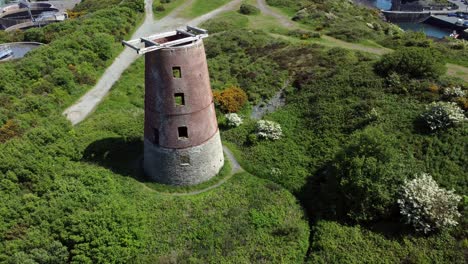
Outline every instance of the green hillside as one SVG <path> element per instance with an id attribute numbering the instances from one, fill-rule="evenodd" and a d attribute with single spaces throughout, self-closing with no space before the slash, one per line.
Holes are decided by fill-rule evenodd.
<path id="1" fill-rule="evenodd" d="M 78 18 L 21 33 L 0 33 L 0 42 L 19 40 L 40 41 L 49 44 L 30 53 L 24 59 L 0 64 L 0 211 L 0 263 L 452 263 L 465 263 L 468 246 L 467 230 L 468 194 L 468 127 L 465 119 L 468 106 L 467 46 L 454 40 L 434 41 L 419 33 L 404 33 L 380 19 L 375 11 L 355 5 L 351 1 L 289 0 L 267 0 L 268 14 L 254 0 L 244 1 L 243 13 L 238 6 L 200 24 L 212 34 L 204 42 L 223 144 L 233 152 L 244 170 L 232 173 L 230 161 L 211 182 L 188 188 L 166 186 L 146 181 L 142 171 L 144 112 L 144 58 L 140 58 L 127 69 L 93 113 L 78 125 L 72 126 L 61 112 L 92 87 L 122 50 L 120 41 L 129 38 L 143 18 L 143 0 L 112 1 L 85 0 L 76 10 L 84 13 Z M 461 198 L 452 207 L 443 192 L 432 189 L 426 200 L 435 197 L 436 216 L 444 220 L 451 211 L 457 224 L 446 222 L 426 233 L 418 231 L 401 208 L 406 185 L 423 173 L 430 174 L 441 188 L 452 191 Z M 215 9 L 230 1 L 172 1 L 160 3 L 169 9 L 154 14 L 158 19 L 187 3 L 178 20 L 197 16 Z M 279 123 L 282 133 L 278 140 L 261 138 L 255 114 L 277 96 L 285 103 L 261 118 Z M 231 127 L 222 109 L 234 109 L 244 122 L 238 127 Z M 421 221 L 433 224 L 435 220 L 426 214 Z M 234 93 L 246 94 L 246 102 L 236 98 Z M 443 112 L 448 104 L 452 112 Z"/>

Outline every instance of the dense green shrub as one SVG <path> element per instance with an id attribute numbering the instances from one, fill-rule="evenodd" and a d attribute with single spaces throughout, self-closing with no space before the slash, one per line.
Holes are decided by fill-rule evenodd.
<path id="1" fill-rule="evenodd" d="M 465 262 L 465 258 L 463 254 L 463 246 L 455 239 L 447 233 L 439 234 L 428 238 L 422 237 L 414 237 L 410 236 L 399 239 L 388 238 L 383 235 L 369 231 L 362 227 L 358 226 L 350 227 L 327 221 L 321 221 L 314 227 L 311 248 L 311 255 L 307 263 L 313 264 L 338 263 L 449 263 L 453 263 L 460 264 Z"/>
<path id="2" fill-rule="evenodd" d="M 384 134 L 380 129 L 374 128 L 369 128 L 352 137 L 342 153 L 338 154 L 336 160 L 333 164 L 333 174 L 337 181 L 340 195 L 342 195 L 345 210 L 350 219 L 357 222 L 375 220 L 381 219 L 389 216 L 396 202 L 399 187 L 408 174 L 405 170 L 403 162 L 403 157 L 395 147 L 396 143 L 395 139 Z"/>
<path id="3" fill-rule="evenodd" d="M 436 78 L 445 73 L 446 69 L 444 63 L 444 61 L 441 56 L 437 51 L 427 48 L 408 47 L 410 48 L 402 48 L 392 53 L 384 55 L 375 66 L 376 71 L 383 76 L 387 76 L 392 73 L 396 73 L 407 76 L 411 78 Z"/>
<path id="4" fill-rule="evenodd" d="M 144 12 L 144 1 L 136 0 L 103 0 L 99 1 L 91 0 L 84 0 L 86 1 L 82 1 L 72 10 L 80 12 L 81 11 L 92 12 L 103 9 L 106 9 L 119 6 L 126 7 L 127 7 L 137 12 Z"/>
<path id="5" fill-rule="evenodd" d="M 17 98 L 14 100 L 1 100 L 0 127 L 9 119 L 17 119 L 21 124 L 23 130 L 35 125 L 50 114 L 59 112 L 74 99 L 79 97 L 89 86 L 93 85 L 104 68 L 117 54 L 122 48 L 119 42 L 129 33 L 141 17 L 139 13 L 121 4 L 115 6 L 109 2 L 104 1 L 101 7 L 90 10 L 88 15 L 79 19 L 69 20 L 62 23 L 55 23 L 44 27 L 27 30 L 24 34 L 25 40 L 36 41 L 42 41 L 49 44 L 41 47 L 31 52 L 22 60 L 0 64 L 0 75 L 4 77 L 0 78 L 0 98 Z M 141 0 L 130 0 L 122 2 L 127 4 L 142 2 Z M 100 1 L 84 1 L 83 4 L 93 5 Z M 9 112 L 7 117 L 2 116 L 2 111 Z"/>
<path id="6" fill-rule="evenodd" d="M 244 3 L 242 3 L 239 10 L 240 13 L 246 15 L 255 15 L 260 13 L 260 10 L 256 7 L 252 5 Z"/>
<path id="7" fill-rule="evenodd" d="M 208 262 L 249 263 L 258 261 L 298 263 L 304 259 L 308 246 L 309 229 L 303 213 L 294 196 L 279 186 L 245 173 L 234 176 L 217 188 L 198 195 L 180 197 L 158 192 L 150 188 L 132 164 L 137 164 L 143 150 L 144 90 L 144 60 L 140 59 L 123 75 L 107 98 L 90 118 L 73 128 L 62 115 L 49 115 L 50 122 L 27 131 L 24 136 L 0 145 L 0 222 L 0 262 L 15 263 L 14 261 L 54 263 L 68 262 L 91 263 L 147 263 L 171 261 L 183 262 L 189 259 L 194 262 Z"/>
<path id="8" fill-rule="evenodd" d="M 131 28 L 131 9 L 118 7 L 115 13 L 102 10 L 103 19 L 90 15 L 80 18 L 90 23 L 81 29 L 74 23 L 53 24 L 45 28 L 44 38 L 51 41 L 54 49 L 38 49 L 29 62 L 0 65 L 1 71 L 10 80 L 0 79 L 0 120 L 4 123 L 14 117 L 23 136 L 0 145 L 0 237 L 0 261 L 62 261 L 90 263 L 129 262 L 145 263 L 162 262 L 233 262 L 237 263 L 274 262 L 302 263 L 308 245 L 309 231 L 297 201 L 284 187 L 298 195 L 311 218 L 312 232 L 311 263 L 411 262 L 464 263 L 463 240 L 466 236 L 465 220 L 451 233 L 436 234 L 430 237 L 415 237 L 389 228 L 398 224 L 392 218 L 371 225 L 348 227 L 335 223 L 315 220 L 334 217 L 340 222 L 351 217 L 358 221 L 379 219 L 391 213 L 389 202 L 395 183 L 408 173 L 408 161 L 416 171 L 429 171 L 441 186 L 465 194 L 468 187 L 466 179 L 466 156 L 467 126 L 458 126 L 436 134 L 420 134 L 416 120 L 428 102 L 427 92 L 396 94 L 383 89 L 385 80 L 373 74 L 373 56 L 336 48 L 328 50 L 315 44 L 297 46 L 274 39 L 262 32 L 224 32 L 206 40 L 212 86 L 218 90 L 232 84 L 245 88 L 250 100 L 254 102 L 270 98 L 290 79 L 294 87 L 285 87 L 287 105 L 265 118 L 281 123 L 284 137 L 277 141 L 259 141 L 251 137 L 255 130 L 255 122 L 246 118 L 244 125 L 221 132 L 223 139 L 235 144 L 239 159 L 245 169 L 271 181 L 261 180 L 249 174 L 237 175 L 219 187 L 203 194 L 189 197 L 171 197 L 148 188 L 136 166 L 142 153 L 144 80 L 144 62 L 140 60 L 124 74 L 105 101 L 88 120 L 74 129 L 56 112 L 85 89 L 76 84 L 92 83 L 109 60 L 103 60 L 105 47 L 91 42 L 96 32 L 113 32 L 116 45 L 127 30 L 117 27 L 119 23 Z M 77 47 L 86 47 L 80 54 L 54 54 L 56 48 L 77 51 Z M 51 76 L 57 70 L 56 74 L 65 69 L 72 73 L 74 82 L 66 72 L 64 79 L 55 80 Z M 317 1 L 313 3 L 322 13 L 333 1 Z M 365 208 L 351 203 L 351 198 L 363 199 Z M 279 0 L 297 5 L 312 1 Z M 378 232 L 402 237 L 398 240 L 382 236 Z M 37 112 L 52 122 L 37 121 Z M 61 39 L 61 34 L 72 36 L 72 42 Z M 433 80 L 438 86 L 447 87 L 442 81 Z M 120 21 L 121 12 L 130 12 Z M 77 29 L 82 38 L 72 35 Z M 30 75 L 27 83 L 20 79 Z M 37 128 L 23 131 L 24 126 Z M 417 81 L 412 86 L 424 86 Z"/>
<path id="9" fill-rule="evenodd" d="M 162 5 L 156 5 L 154 10 L 157 12 L 161 12 L 165 11 L 165 7 Z"/>

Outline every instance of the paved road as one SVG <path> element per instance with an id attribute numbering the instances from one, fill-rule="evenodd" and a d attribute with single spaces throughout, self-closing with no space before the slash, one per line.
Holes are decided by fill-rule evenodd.
<path id="1" fill-rule="evenodd" d="M 125 48 L 123 52 L 118 56 L 110 67 L 108 67 L 96 85 L 76 102 L 64 111 L 63 113 L 74 126 L 84 120 L 99 104 L 122 74 L 138 57 L 135 51 L 129 48 Z M 156 21 L 153 18 L 152 4 L 153 0 L 145 0 L 145 10 L 146 14 L 144 22 L 133 35 L 131 39 L 135 39 L 167 30 L 181 27 L 185 25 L 191 25 L 195 26 L 203 22 L 216 16 L 222 12 L 234 9 L 240 4 L 241 0 L 234 0 L 223 6 L 211 12 L 192 20 L 184 18 L 178 16 L 182 10 L 191 4 L 195 0 L 189 0 L 169 14 L 160 20 Z"/>

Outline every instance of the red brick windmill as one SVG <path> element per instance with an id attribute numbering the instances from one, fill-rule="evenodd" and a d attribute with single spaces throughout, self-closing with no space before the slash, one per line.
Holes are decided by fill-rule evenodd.
<path id="1" fill-rule="evenodd" d="M 144 148 L 144 169 L 147 176 L 154 181 L 174 185 L 191 185 L 203 182 L 215 176 L 224 164 L 224 157 L 217 123 L 206 58 L 203 41 L 208 35 L 206 30 L 188 26 L 186 30 L 179 30 L 158 34 L 135 40 L 124 41 L 123 44 L 134 49 L 140 54 L 145 54 L 145 115 Z"/>

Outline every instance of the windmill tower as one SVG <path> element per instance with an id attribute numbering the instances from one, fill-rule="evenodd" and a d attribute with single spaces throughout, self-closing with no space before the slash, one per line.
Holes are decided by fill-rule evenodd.
<path id="1" fill-rule="evenodd" d="M 217 123 L 206 58 L 203 42 L 203 38 L 208 37 L 207 30 L 187 26 L 187 30 L 180 30 L 158 34 L 136 40 L 124 41 L 123 44 L 134 49 L 140 54 L 145 54 L 145 117 L 144 140 L 144 169 L 146 176 L 157 182 L 173 185 L 194 185 L 208 180 L 217 174 L 223 165 L 224 159 L 221 141 Z"/>

